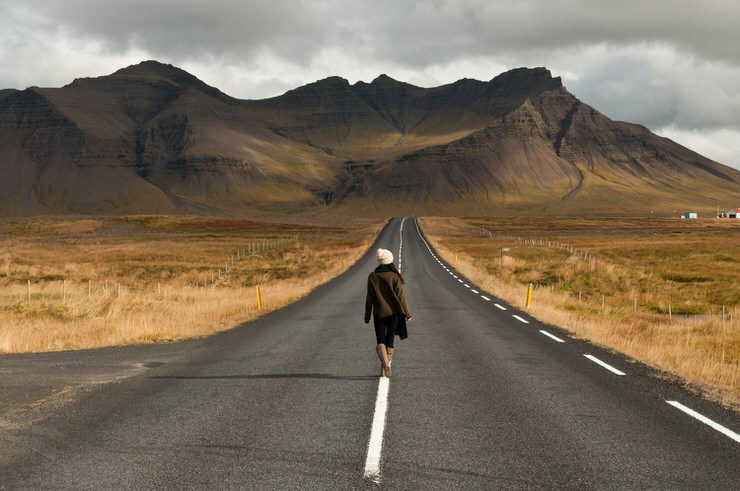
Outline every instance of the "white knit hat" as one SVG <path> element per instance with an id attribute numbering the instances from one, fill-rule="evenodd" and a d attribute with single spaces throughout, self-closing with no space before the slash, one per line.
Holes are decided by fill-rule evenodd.
<path id="1" fill-rule="evenodd" d="M 380 248 L 377 251 L 376 257 L 379 263 L 379 264 L 383 265 L 392 263 L 394 259 L 393 253 L 389 250 Z"/>

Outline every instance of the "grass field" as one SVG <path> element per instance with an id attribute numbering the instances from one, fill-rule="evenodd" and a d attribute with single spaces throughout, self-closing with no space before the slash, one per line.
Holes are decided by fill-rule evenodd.
<path id="1" fill-rule="evenodd" d="M 59 350 L 173 340 L 206 335 L 226 329 L 258 315 L 256 287 L 260 287 L 264 311 L 272 310 L 297 299 L 345 270 L 364 252 L 381 227 L 381 223 L 323 226 L 196 217 L 133 216 L 89 219 L 37 219 L 0 222 L 0 352 L 25 352 Z"/>
<path id="2" fill-rule="evenodd" d="M 530 313 L 543 321 L 560 326 L 576 335 L 614 349 L 679 377 L 706 395 L 740 410 L 740 321 L 737 307 L 740 302 L 740 221 L 729 220 L 532 218 L 510 219 L 469 219 L 425 218 L 421 224 L 446 261 L 457 262 L 458 269 L 499 297 L 524 309 L 528 285 L 535 287 Z M 509 248 L 502 260 L 501 248 Z"/>

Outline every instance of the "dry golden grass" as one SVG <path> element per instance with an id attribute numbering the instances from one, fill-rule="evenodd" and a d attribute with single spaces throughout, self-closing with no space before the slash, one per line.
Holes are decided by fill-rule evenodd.
<path id="1" fill-rule="evenodd" d="M 491 293 L 524 310 L 528 283 L 536 285 L 529 313 L 542 321 L 557 325 L 578 336 L 624 353 L 635 359 L 676 375 L 707 396 L 737 410 L 740 406 L 740 322 L 737 318 L 736 305 L 740 300 L 740 223 L 710 220 L 690 221 L 669 220 L 529 219 L 472 219 L 426 218 L 420 221 L 425 232 L 439 252 L 449 262 L 457 261 L 457 269 Z M 584 259 L 554 245 L 567 242 L 581 252 L 587 250 L 597 261 Z M 510 247 L 501 268 L 500 247 Z M 673 314 L 684 314 L 668 318 L 669 303 Z M 633 314 L 634 298 L 639 306 Z M 725 320 L 720 316 L 725 304 Z M 512 237 L 525 238 L 524 244 Z M 543 245 L 531 244 L 539 239 Z"/>
<path id="2" fill-rule="evenodd" d="M 327 227 L 237 220 L 171 217 L 122 217 L 91 220 L 29 220 L 0 223 L 0 352 L 36 352 L 175 340 L 212 334 L 258 316 L 255 286 L 260 285 L 265 311 L 273 310 L 297 299 L 344 271 L 360 257 L 380 229 L 380 224 Z M 28 301 L 28 281 L 31 285 L 31 297 Z"/>

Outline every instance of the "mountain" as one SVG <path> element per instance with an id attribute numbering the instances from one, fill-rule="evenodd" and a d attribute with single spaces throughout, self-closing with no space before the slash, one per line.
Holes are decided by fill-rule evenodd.
<path id="1" fill-rule="evenodd" d="M 241 102 L 226 95 L 182 70 L 155 62 L 144 63 L 117 71 L 110 76 L 78 80 L 60 89 L 31 88 L 0 97 L 0 172 L 4 177 L 0 184 L 0 210 L 5 214 L 82 213 L 235 213 L 261 206 L 276 209 L 301 207 L 316 202 L 316 193 L 332 187 L 342 162 L 310 146 L 284 137 L 252 118 Z"/>
<path id="2" fill-rule="evenodd" d="M 346 79 L 331 77 L 288 92 L 280 97 L 246 103 L 256 117 L 281 133 L 347 159 L 360 160 L 376 159 L 385 156 L 396 156 L 421 148 L 450 142 L 495 123 L 524 102 L 527 94 L 550 89 L 560 84 L 560 80 L 540 76 L 545 69 L 521 69 L 508 72 L 488 83 L 465 79 L 441 87 L 426 89 L 396 81 L 383 74 L 368 84 L 361 81 L 351 86 Z"/>
<path id="3" fill-rule="evenodd" d="M 79 79 L 60 89 L 0 90 L 0 215 L 79 213 L 212 213 L 239 214 L 331 210 L 342 213 L 393 214 L 409 213 L 472 214 L 615 214 L 644 213 L 648 209 L 670 214 L 673 209 L 711 210 L 740 203 L 740 172 L 701 156 L 638 125 L 611 120 L 572 95 L 546 68 L 511 70 L 487 82 L 465 79 L 436 88 L 420 88 L 382 75 L 368 84 L 330 77 L 266 100 L 237 100 L 175 67 L 149 60 L 103 77 Z"/>

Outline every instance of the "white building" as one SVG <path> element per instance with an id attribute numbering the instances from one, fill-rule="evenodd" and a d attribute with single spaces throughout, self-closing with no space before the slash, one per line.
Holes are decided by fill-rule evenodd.
<path id="1" fill-rule="evenodd" d="M 735 208 L 723 213 L 719 213 L 718 218 L 729 218 L 740 219 L 740 208 Z"/>

